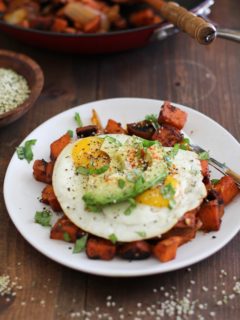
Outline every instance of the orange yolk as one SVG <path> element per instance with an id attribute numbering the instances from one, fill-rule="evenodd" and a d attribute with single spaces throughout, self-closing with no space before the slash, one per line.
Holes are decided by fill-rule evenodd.
<path id="1" fill-rule="evenodd" d="M 164 198 L 161 193 L 161 190 L 159 186 L 155 187 L 154 187 L 145 191 L 141 194 L 136 197 L 136 201 L 143 204 L 151 206 L 162 207 L 168 207 L 169 205 L 169 200 Z M 175 190 L 178 184 L 177 180 L 171 176 L 168 176 L 165 181 L 164 183 L 164 187 L 170 183 Z"/>
<path id="2" fill-rule="evenodd" d="M 109 156 L 104 152 L 100 150 L 101 146 L 103 142 L 103 139 L 98 137 L 88 137 L 83 139 L 79 140 L 79 142 L 75 144 L 72 150 L 72 157 L 74 164 L 76 167 L 95 168 L 100 168 L 107 164 L 109 164 Z"/>

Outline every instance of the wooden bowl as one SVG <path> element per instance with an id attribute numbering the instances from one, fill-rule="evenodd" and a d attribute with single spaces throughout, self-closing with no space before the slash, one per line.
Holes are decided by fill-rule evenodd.
<path id="1" fill-rule="evenodd" d="M 27 81 L 30 89 L 30 94 L 28 98 L 20 105 L 16 108 L 10 111 L 4 113 L 0 115 L 0 127 L 5 126 L 13 122 L 18 119 L 22 116 L 32 107 L 39 96 L 42 90 L 44 82 L 44 78 L 43 73 L 39 65 L 29 57 L 25 55 L 5 50 L 0 50 L 0 68 L 6 68 L 11 69 L 15 71 L 19 74 L 23 76 Z"/>

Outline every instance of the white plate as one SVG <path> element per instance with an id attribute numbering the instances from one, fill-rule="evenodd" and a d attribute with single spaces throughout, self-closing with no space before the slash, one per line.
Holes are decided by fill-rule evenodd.
<path id="1" fill-rule="evenodd" d="M 4 196 L 7 209 L 12 220 L 16 227 L 25 239 L 39 251 L 48 257 L 64 265 L 77 270 L 99 275 L 110 276 L 128 277 L 161 273 L 185 267 L 204 259 L 216 252 L 229 242 L 240 229 L 240 216 L 239 212 L 240 200 L 238 196 L 226 209 L 220 231 L 205 234 L 199 233 L 195 239 L 179 248 L 175 260 L 165 263 L 161 263 L 153 258 L 141 261 L 130 262 L 116 258 L 109 262 L 93 260 L 89 260 L 84 253 L 74 255 L 69 248 L 69 243 L 49 239 L 49 229 L 34 223 L 34 215 L 37 210 L 42 210 L 43 205 L 38 200 L 44 185 L 34 180 L 32 174 L 32 167 L 33 161 L 30 165 L 25 161 L 20 161 L 15 153 L 7 169 L 4 185 Z M 49 159 L 49 144 L 70 129 L 76 129 L 74 118 L 75 112 L 79 112 L 84 125 L 90 124 L 91 112 L 93 108 L 97 110 L 104 126 L 108 119 L 112 118 L 124 124 L 144 119 L 146 114 L 158 114 L 163 101 L 145 99 L 124 98 L 99 101 L 83 105 L 66 111 L 48 120 L 33 131 L 25 140 L 37 139 L 37 144 L 33 147 L 34 159 Z M 183 106 L 178 106 L 188 113 L 188 120 L 184 130 L 196 143 L 211 151 L 211 155 L 226 163 L 234 170 L 238 171 L 240 160 L 240 145 L 227 131 L 214 121 L 199 112 Z M 212 238 L 215 234 L 216 238 Z"/>

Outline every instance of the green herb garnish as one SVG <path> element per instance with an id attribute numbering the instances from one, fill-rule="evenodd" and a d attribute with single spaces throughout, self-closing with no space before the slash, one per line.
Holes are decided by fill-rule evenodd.
<path id="1" fill-rule="evenodd" d="M 168 207 L 171 209 L 173 208 L 176 203 L 174 199 L 174 196 L 176 192 L 175 188 L 173 187 L 171 183 L 170 183 L 166 185 L 164 185 L 161 189 L 161 193 L 164 199 L 166 199 L 170 202 L 169 203 Z"/>
<path id="2" fill-rule="evenodd" d="M 88 175 L 101 174 L 105 172 L 109 169 L 109 165 L 105 165 L 99 168 L 92 168 L 80 167 L 76 168 L 76 174 Z"/>
<path id="3" fill-rule="evenodd" d="M 142 191 L 142 187 L 145 181 L 142 175 L 141 175 L 139 176 L 138 176 L 134 184 L 134 188 L 137 194 L 138 193 Z"/>
<path id="4" fill-rule="evenodd" d="M 189 148 L 190 140 L 188 138 L 184 138 L 181 143 L 180 145 L 180 149 L 185 150 L 189 150 Z"/>
<path id="5" fill-rule="evenodd" d="M 69 233 L 65 232 L 63 234 L 64 241 L 69 242 L 71 241 L 71 237 L 70 237 Z"/>
<path id="6" fill-rule="evenodd" d="M 26 159 L 29 164 L 32 161 L 33 157 L 32 146 L 35 145 L 37 140 L 36 139 L 32 139 L 25 142 L 24 146 L 20 146 L 16 148 L 17 155 L 20 160 Z"/>
<path id="7" fill-rule="evenodd" d="M 215 185 L 221 180 L 217 179 L 212 179 L 211 182 L 214 186 Z"/>
<path id="8" fill-rule="evenodd" d="M 126 209 L 124 212 L 125 215 L 130 215 L 132 212 L 134 208 L 136 208 L 137 205 L 135 200 L 133 198 L 129 198 L 131 199 L 128 199 L 129 204 L 130 204 Z"/>
<path id="9" fill-rule="evenodd" d="M 46 210 L 42 211 L 36 211 L 35 216 L 35 223 L 37 223 L 45 227 L 47 227 L 51 226 L 51 219 L 52 215 L 50 211 Z"/>
<path id="10" fill-rule="evenodd" d="M 72 139 L 73 137 L 73 133 L 74 135 L 73 130 L 68 130 L 67 132 Z"/>
<path id="11" fill-rule="evenodd" d="M 78 127 L 82 127 L 83 125 L 80 115 L 77 111 L 74 116 L 74 118 L 78 126 Z"/>
<path id="12" fill-rule="evenodd" d="M 174 196 L 176 191 L 174 187 L 173 187 L 171 183 L 170 183 L 166 185 L 161 188 L 161 192 L 162 196 L 166 199 L 172 199 Z"/>
<path id="13" fill-rule="evenodd" d="M 146 236 L 146 232 L 142 231 L 138 231 L 140 232 L 136 232 L 141 238 L 145 238 Z"/>
<path id="14" fill-rule="evenodd" d="M 121 179 L 118 180 L 118 185 L 120 189 L 123 189 L 124 188 L 126 183 L 125 180 Z"/>
<path id="15" fill-rule="evenodd" d="M 169 153 L 169 157 L 172 159 L 173 157 L 174 159 L 177 154 L 180 148 L 180 145 L 179 144 L 175 144 Z"/>
<path id="16" fill-rule="evenodd" d="M 85 235 L 83 236 L 79 239 L 76 240 L 73 250 L 73 253 L 79 253 L 83 251 L 85 249 L 88 237 L 88 235 Z"/>
<path id="17" fill-rule="evenodd" d="M 149 114 L 151 115 L 147 115 L 145 116 L 145 120 L 146 120 L 150 121 L 155 129 L 158 129 L 159 127 L 158 118 L 156 114 Z"/>
<path id="18" fill-rule="evenodd" d="M 109 235 L 108 239 L 114 244 L 118 241 L 117 236 L 113 233 Z"/>
<path id="19" fill-rule="evenodd" d="M 199 153 L 198 156 L 200 160 L 209 160 L 210 157 L 208 152 L 206 151 Z"/>
<path id="20" fill-rule="evenodd" d="M 147 148 L 152 147 L 150 146 L 160 143 L 156 140 L 153 141 L 151 140 L 142 139 L 142 143 L 143 147 Z"/>

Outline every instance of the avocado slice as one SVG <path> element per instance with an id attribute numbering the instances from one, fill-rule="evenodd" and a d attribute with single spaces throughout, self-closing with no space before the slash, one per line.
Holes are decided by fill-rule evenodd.
<path id="1" fill-rule="evenodd" d="M 106 205 L 122 202 L 134 197 L 164 180 L 168 174 L 168 168 L 165 162 L 161 160 L 164 154 L 163 149 L 159 144 L 154 145 L 154 147 L 150 148 L 143 147 L 143 139 L 135 137 L 131 137 L 121 145 L 117 144 L 117 148 L 112 147 L 114 143 L 112 140 L 109 149 L 109 154 L 111 154 L 111 162 L 108 170 L 102 174 L 89 176 L 83 199 L 88 209 L 92 211 L 97 211 Z M 143 158 L 137 159 L 137 157 L 142 156 L 144 154 L 147 159 L 147 165 L 143 166 Z M 108 154 L 108 142 L 104 146 L 104 151 Z M 132 153 L 135 157 L 131 157 Z M 159 156 L 155 157 L 157 153 Z"/>

